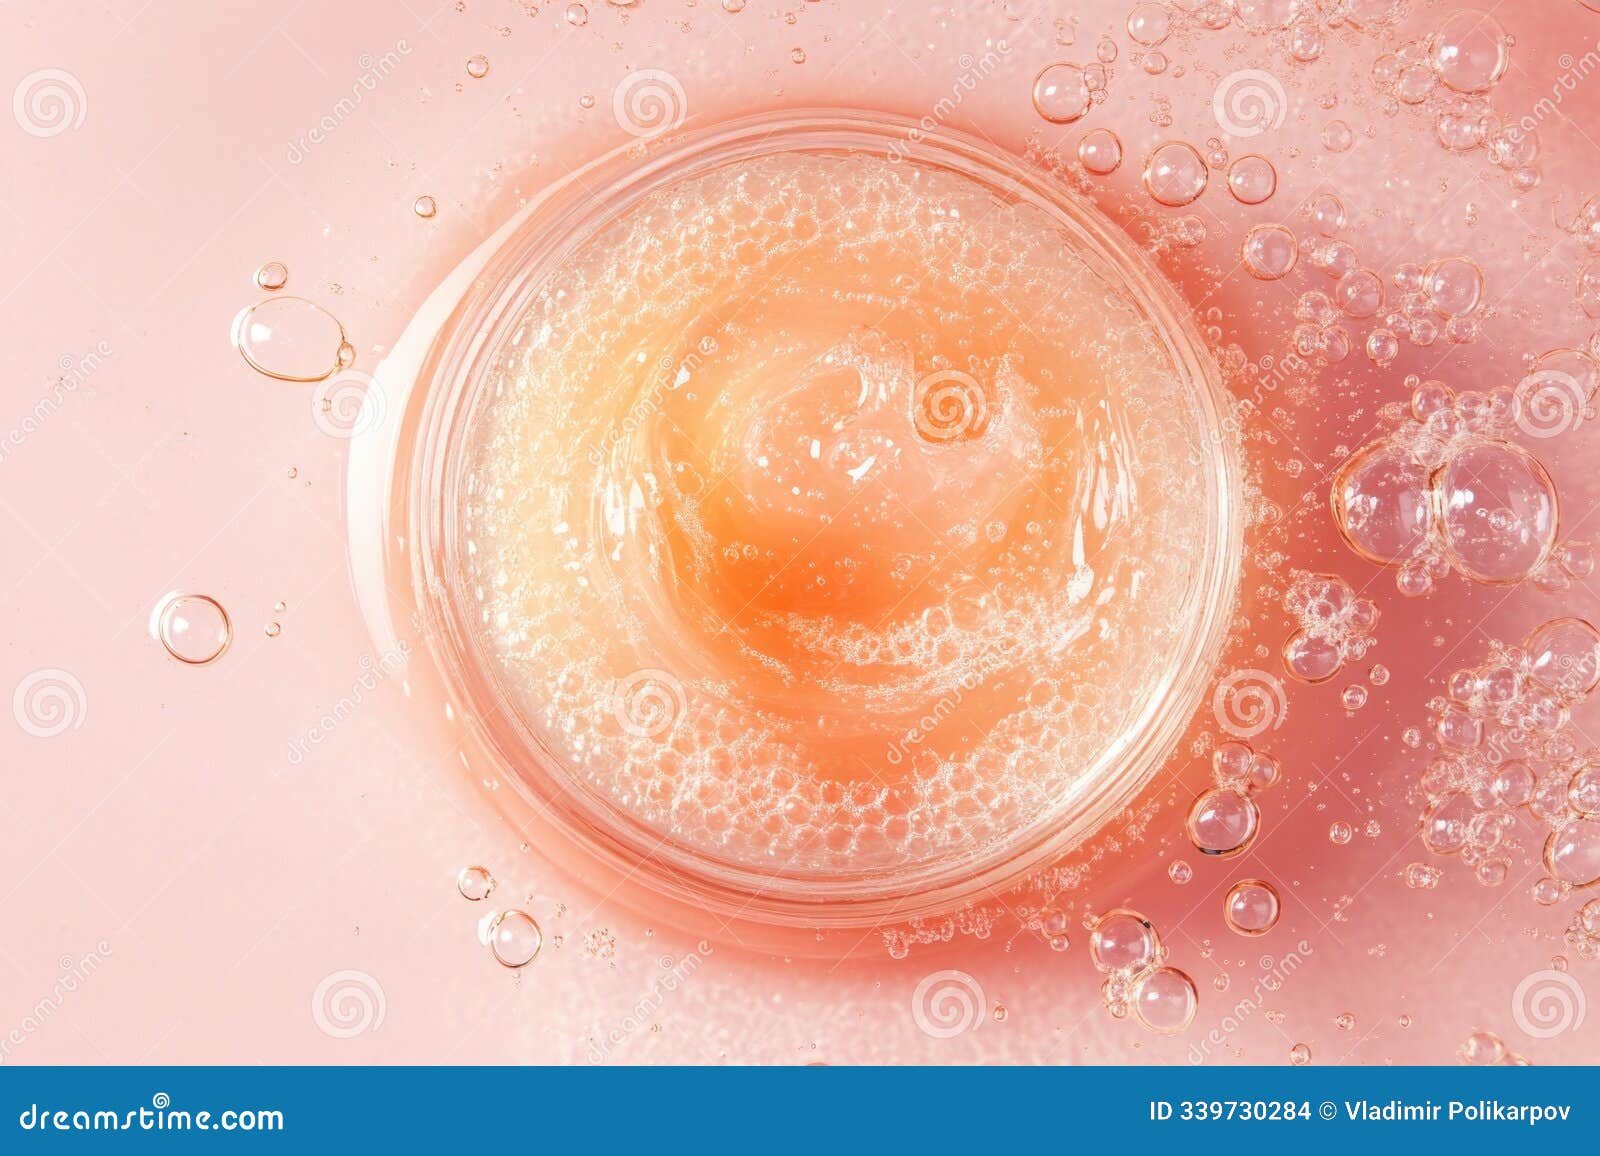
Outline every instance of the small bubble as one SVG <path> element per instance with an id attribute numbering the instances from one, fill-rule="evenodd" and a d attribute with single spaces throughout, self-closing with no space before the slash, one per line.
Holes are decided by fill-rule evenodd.
<path id="1" fill-rule="evenodd" d="M 1091 96 L 1084 70 L 1078 65 L 1066 62 L 1057 62 L 1047 66 L 1038 73 L 1033 86 L 1032 95 L 1033 106 L 1040 116 L 1053 123 L 1062 124 L 1072 123 L 1083 117 L 1091 107 Z"/>
<path id="2" fill-rule="evenodd" d="M 437 202 L 433 196 L 424 194 L 417 197 L 413 204 L 413 211 L 418 218 L 431 219 L 437 214 Z"/>
<path id="3" fill-rule="evenodd" d="M 1235 883 L 1227 893 L 1224 903 L 1224 917 L 1228 928 L 1238 934 L 1252 937 L 1265 934 L 1275 926 L 1280 916 L 1281 904 L 1276 890 L 1267 882 L 1257 879 L 1246 879 Z"/>
<path id="4" fill-rule="evenodd" d="M 466 70 L 469 76 L 475 79 L 481 79 L 490 73 L 490 64 L 486 55 L 480 53 L 469 57 L 466 63 Z"/>
<path id="5" fill-rule="evenodd" d="M 1171 141 L 1157 146 L 1148 156 L 1143 172 L 1143 183 L 1150 196 L 1163 206 L 1176 207 L 1190 204 L 1201 195 L 1208 181 L 1208 170 L 1204 160 L 1192 146 L 1182 141 Z"/>
<path id="6" fill-rule="evenodd" d="M 1227 856 L 1241 852 L 1253 842 L 1259 827 L 1259 812 L 1254 802 L 1247 796 L 1236 791 L 1217 788 L 1203 792 L 1192 805 L 1186 824 L 1187 833 L 1197 850 L 1206 855 Z"/>
<path id="7" fill-rule="evenodd" d="M 1271 198 L 1277 187 L 1277 172 L 1269 160 L 1259 155 L 1249 154 L 1235 159 L 1228 169 L 1227 180 L 1230 193 L 1241 203 L 1249 205 L 1260 204 Z"/>
<path id="8" fill-rule="evenodd" d="M 496 887 L 496 881 L 488 869 L 477 865 L 462 868 L 458 876 L 458 890 L 463 897 L 472 901 L 480 901 L 487 898 Z"/>
<path id="9" fill-rule="evenodd" d="M 588 11 L 583 3 L 569 3 L 565 10 L 564 18 L 569 25 L 580 27 L 586 25 L 588 18 Z"/>
<path id="10" fill-rule="evenodd" d="M 1334 1018 L 1334 1024 L 1339 1030 L 1347 1032 L 1353 1030 L 1356 1024 L 1356 1016 L 1352 1013 L 1347 1011 L 1339 1014 Z"/>
<path id="11" fill-rule="evenodd" d="M 1348 124 L 1342 120 L 1335 119 L 1327 123 L 1322 130 L 1320 138 L 1324 147 L 1330 152 L 1341 153 L 1348 151 L 1354 145 L 1354 133 Z"/>
<path id="12" fill-rule="evenodd" d="M 797 46 L 790 51 L 790 60 L 796 65 L 805 63 L 807 56 L 804 49 Z"/>
<path id="13" fill-rule="evenodd" d="M 1368 700 L 1368 692 L 1366 688 L 1360 685 L 1354 684 L 1345 688 L 1341 695 L 1341 701 L 1345 709 L 1352 712 L 1361 709 Z"/>
<path id="14" fill-rule="evenodd" d="M 1123 151 L 1120 139 L 1114 132 L 1106 129 L 1095 129 L 1085 134 L 1078 144 L 1078 157 L 1085 170 L 1093 175 L 1106 175 L 1115 171 L 1122 163 Z"/>
<path id="15" fill-rule="evenodd" d="M 214 661 L 225 652 L 231 641 L 231 621 L 226 611 L 218 601 L 206 595 L 174 593 L 165 597 L 157 606 L 152 616 L 152 632 L 172 657 L 190 665 L 204 665 Z"/>
<path id="16" fill-rule="evenodd" d="M 1169 864 L 1168 873 L 1169 878 L 1173 883 L 1181 886 L 1189 883 L 1193 877 L 1193 869 L 1185 860 L 1175 859 Z"/>
<path id="17" fill-rule="evenodd" d="M 277 638 L 281 633 L 282 628 L 280 623 L 274 621 L 266 624 L 263 631 L 268 638 Z"/>
<path id="18" fill-rule="evenodd" d="M 1148 967 L 1158 959 L 1160 948 L 1158 937 L 1151 922 L 1139 913 L 1126 909 L 1115 909 L 1099 917 L 1092 928 L 1089 948 L 1091 961 L 1097 969 L 1104 972 L 1135 971 Z"/>
<path id="19" fill-rule="evenodd" d="M 542 945 L 542 933 L 536 921 L 525 912 L 513 909 L 499 914 L 490 925 L 488 931 L 489 944 L 496 959 L 509 968 L 520 968 L 531 962 L 538 954 Z"/>
<path id="20" fill-rule="evenodd" d="M 1510 39 L 1504 29 L 1494 17 L 1482 11 L 1462 10 L 1447 16 L 1428 42 L 1429 63 L 1442 81 L 1452 89 L 1462 93 L 1479 93 L 1488 91 L 1502 78 L 1509 64 Z"/>
<path id="21" fill-rule="evenodd" d="M 1241 258 L 1248 271 L 1259 280 L 1277 280 L 1287 275 L 1294 267 L 1298 258 L 1298 244 L 1293 234 L 1279 224 L 1257 225 L 1249 231 L 1241 247 Z"/>
<path id="22" fill-rule="evenodd" d="M 1127 19 L 1126 26 L 1129 37 L 1136 43 L 1146 47 L 1152 47 L 1161 43 L 1167 38 L 1171 29 L 1171 17 L 1166 5 L 1155 3 L 1139 3 L 1130 13 Z"/>
<path id="23" fill-rule="evenodd" d="M 285 287 L 288 280 L 288 269 L 284 263 L 277 261 L 270 261 L 263 264 L 257 269 L 254 279 L 258 287 L 265 291 L 274 292 Z"/>
<path id="24" fill-rule="evenodd" d="M 1193 1021 L 1198 1005 L 1198 998 L 1194 983 L 1186 973 L 1169 966 L 1161 966 L 1145 975 L 1134 992 L 1133 1011 L 1139 1023 L 1147 1029 L 1160 1034 L 1177 1034 L 1188 1028 Z"/>
<path id="25" fill-rule="evenodd" d="M 1342 820 L 1331 823 L 1328 834 L 1329 841 L 1337 845 L 1344 845 L 1350 842 L 1354 833 L 1351 824 Z"/>
<path id="26" fill-rule="evenodd" d="M 1312 1058 L 1311 1048 L 1306 1043 L 1295 1043 L 1289 1051 L 1290 1062 L 1296 1066 L 1303 1066 L 1309 1064 Z"/>

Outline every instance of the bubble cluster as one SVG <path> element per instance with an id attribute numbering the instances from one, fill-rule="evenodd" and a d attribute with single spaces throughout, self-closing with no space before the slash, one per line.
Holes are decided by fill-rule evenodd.
<path id="1" fill-rule="evenodd" d="M 1277 784 L 1281 778 L 1281 767 L 1271 755 L 1257 750 L 1244 741 L 1221 742 L 1212 753 L 1212 775 L 1214 786 L 1201 792 L 1191 805 L 1186 822 L 1186 832 L 1191 842 L 1202 854 L 1224 858 L 1242 853 L 1253 843 L 1260 830 L 1260 812 L 1254 796 Z"/>
<path id="2" fill-rule="evenodd" d="M 1394 431 L 1359 450 L 1342 465 L 1332 481 L 1331 499 L 1335 523 L 1348 546 L 1368 561 L 1397 568 L 1396 585 L 1406 595 L 1427 594 L 1437 579 L 1450 572 L 1485 585 L 1511 585 L 1531 578 L 1557 589 L 1574 576 L 1565 563 L 1586 567 L 1582 549 L 1557 550 L 1559 511 L 1555 485 L 1537 456 L 1507 436 L 1517 406 L 1510 390 L 1456 393 L 1440 382 L 1412 380 L 1410 409 Z"/>
<path id="3" fill-rule="evenodd" d="M 1165 963 L 1168 955 L 1152 923 L 1136 911 L 1116 908 L 1098 917 L 1090 931 L 1090 960 L 1105 977 L 1101 989 L 1104 1006 L 1113 1017 L 1121 1020 L 1131 1014 L 1144 1028 L 1159 1034 L 1178 1034 L 1191 1025 L 1198 1007 L 1198 992 L 1191 978 L 1184 972 Z"/>
<path id="4" fill-rule="evenodd" d="M 1376 605 L 1369 599 L 1358 596 L 1348 582 L 1334 575 L 1297 572 L 1284 596 L 1285 608 L 1298 624 L 1282 646 L 1284 668 L 1298 681 L 1316 685 L 1334 678 L 1349 663 L 1364 658 L 1373 643 L 1372 633 L 1379 617 Z"/>
<path id="5" fill-rule="evenodd" d="M 1538 129 L 1515 118 L 1504 117 L 1493 107 L 1492 94 L 1509 69 L 1513 41 L 1494 14 L 1463 8 L 1447 14 L 1429 35 L 1403 44 L 1378 58 L 1371 73 L 1375 86 L 1386 96 L 1391 112 L 1410 107 L 1428 119 L 1439 146 L 1451 152 L 1464 153 L 1482 150 L 1491 163 L 1507 172 L 1513 189 L 1528 190 L 1540 184 Z"/>
<path id="6" fill-rule="evenodd" d="M 1460 857 L 1485 885 L 1498 885 L 1506 876 L 1519 815 L 1525 815 L 1544 831 L 1542 862 L 1548 874 L 1535 888 L 1535 898 L 1542 903 L 1558 902 L 1566 890 L 1600 881 L 1600 755 L 1587 747 L 1571 721 L 1572 710 L 1590 697 L 1600 683 L 1600 632 L 1583 619 L 1565 617 L 1543 622 L 1514 646 L 1494 642 L 1482 663 L 1455 671 L 1446 681 L 1445 694 L 1429 702 L 1437 752 L 1420 778 L 1427 804 L 1422 819 L 1422 842 L 1436 855 Z"/>

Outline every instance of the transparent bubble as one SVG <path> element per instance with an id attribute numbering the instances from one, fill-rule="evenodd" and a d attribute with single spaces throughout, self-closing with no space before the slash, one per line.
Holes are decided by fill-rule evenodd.
<path id="1" fill-rule="evenodd" d="M 1162 43 L 1170 33 L 1171 25 L 1170 13 L 1165 5 L 1156 3 L 1139 3 L 1129 14 L 1126 25 L 1129 37 L 1136 43 L 1148 47 Z"/>
<path id="2" fill-rule="evenodd" d="M 1295 266 L 1298 256 L 1298 244 L 1292 232 L 1280 225 L 1266 224 L 1253 227 L 1246 236 L 1241 248 L 1241 259 L 1252 276 L 1262 280 L 1275 280 L 1286 276 Z"/>
<path id="3" fill-rule="evenodd" d="M 1289 1055 L 1291 1064 L 1298 1066 L 1304 1066 L 1310 1063 L 1312 1058 L 1312 1052 L 1310 1046 L 1304 1043 L 1296 1043 L 1291 1047 Z"/>
<path id="4" fill-rule="evenodd" d="M 1487 91 L 1499 81 L 1508 67 L 1510 42 L 1505 30 L 1493 16 L 1481 11 L 1461 10 L 1447 16 L 1428 42 L 1428 60 L 1441 81 L 1457 92 L 1478 93 Z"/>
<path id="5" fill-rule="evenodd" d="M 1500 1064 L 1506 1053 L 1504 1042 L 1492 1032 L 1477 1031 L 1469 1035 L 1458 1050 L 1458 1055 L 1463 1063 L 1476 1066 L 1484 1066 Z"/>
<path id="6" fill-rule="evenodd" d="M 1234 790 L 1215 788 L 1203 792 L 1193 803 L 1186 822 L 1186 830 L 1193 845 L 1204 855 L 1229 856 L 1243 851 L 1252 843 L 1259 830 L 1259 810 L 1251 797 Z"/>
<path id="7" fill-rule="evenodd" d="M 479 53 L 469 57 L 466 63 L 466 70 L 469 76 L 475 79 L 481 79 L 489 74 L 490 68 L 490 63 L 486 55 Z"/>
<path id="8" fill-rule="evenodd" d="M 1158 937 L 1151 922 L 1133 910 L 1115 909 L 1100 916 L 1091 931 L 1089 949 L 1091 961 L 1097 969 L 1108 972 L 1141 970 L 1157 962 L 1160 946 Z"/>
<path id="9" fill-rule="evenodd" d="M 1096 129 L 1085 134 L 1078 144 L 1078 157 L 1085 170 L 1093 175 L 1107 175 L 1119 168 L 1123 157 L 1122 143 L 1115 133 L 1106 129 Z"/>
<path id="10" fill-rule="evenodd" d="M 520 968 L 533 961 L 540 951 L 543 941 L 541 929 L 535 920 L 523 911 L 512 909 L 499 914 L 490 925 L 488 932 L 489 946 L 496 959 L 509 968 Z"/>
<path id="11" fill-rule="evenodd" d="M 1415 461 L 1409 452 L 1393 442 L 1381 441 L 1369 445 L 1350 458 L 1335 475 L 1331 494 L 1334 518 L 1341 535 L 1358 554 L 1370 561 L 1386 565 L 1408 558 L 1426 544 L 1432 526 L 1429 472 Z"/>
<path id="12" fill-rule="evenodd" d="M 1187 861 L 1180 859 L 1175 859 L 1169 864 L 1168 873 L 1169 878 L 1173 883 L 1181 886 L 1189 883 L 1193 877 L 1193 869 Z"/>
<path id="13" fill-rule="evenodd" d="M 1232 0 L 1232 8 L 1241 25 L 1250 31 L 1264 31 L 1289 28 L 1305 6 L 1304 0 Z"/>
<path id="14" fill-rule="evenodd" d="M 1298 680 L 1310 684 L 1325 682 L 1335 676 L 1343 668 L 1343 655 L 1337 643 L 1326 637 L 1301 629 L 1292 634 L 1284 644 L 1283 653 L 1284 664 L 1289 673 Z"/>
<path id="15" fill-rule="evenodd" d="M 1600 684 L 1600 631 L 1583 619 L 1566 617 L 1552 620 L 1535 629 L 1524 639 L 1523 648 L 1531 659 L 1530 674 L 1540 684 L 1564 700 L 1570 701 L 1587 696 Z"/>
<path id="16" fill-rule="evenodd" d="M 1600 819 L 1582 817 L 1568 822 L 1564 827 L 1551 833 L 1546 843 L 1544 854 L 1545 866 L 1557 880 L 1575 887 L 1587 886 L 1600 881 Z"/>
<path id="17" fill-rule="evenodd" d="M 1201 195 L 1208 181 L 1208 171 L 1205 161 L 1191 145 L 1181 141 L 1172 141 L 1157 146 L 1148 156 L 1143 172 L 1143 182 L 1151 197 L 1163 205 L 1174 207 L 1191 203 Z"/>
<path id="18" fill-rule="evenodd" d="M 1090 91 L 1082 66 L 1067 62 L 1058 62 L 1046 66 L 1036 77 L 1032 92 L 1033 105 L 1040 116 L 1053 123 L 1068 124 L 1082 118 L 1089 110 L 1092 104 Z"/>
<path id="19" fill-rule="evenodd" d="M 1224 918 L 1229 929 L 1241 935 L 1254 937 L 1265 934 L 1275 926 L 1281 913 L 1281 903 L 1275 888 L 1265 881 L 1257 879 L 1245 879 L 1236 883 L 1231 887 L 1224 900 Z"/>
<path id="20" fill-rule="evenodd" d="M 1447 316 L 1458 316 L 1472 313 L 1481 304 L 1485 287 L 1483 273 L 1475 262 L 1465 257 L 1451 257 L 1432 263 L 1425 272 L 1423 288 L 1432 307 Z"/>
<path id="21" fill-rule="evenodd" d="M 496 887 L 496 881 L 487 868 L 475 865 L 463 868 L 458 875 L 458 889 L 461 895 L 469 900 L 480 901 L 488 897 Z"/>
<path id="22" fill-rule="evenodd" d="M 279 261 L 268 261 L 260 266 L 256 271 L 254 279 L 258 287 L 265 291 L 274 292 L 284 288 L 287 283 L 289 274 L 286 265 Z"/>
<path id="23" fill-rule="evenodd" d="M 1380 311 L 1384 303 L 1384 289 L 1382 279 L 1370 269 L 1358 268 L 1344 275 L 1335 286 L 1334 298 L 1343 312 L 1352 317 L 1361 318 L 1371 317 Z"/>
<path id="24" fill-rule="evenodd" d="M 1333 153 L 1342 153 L 1347 151 L 1354 145 L 1355 135 L 1348 123 L 1342 120 L 1336 119 L 1328 122 L 1321 131 L 1320 138 L 1324 148 Z"/>
<path id="25" fill-rule="evenodd" d="M 423 219 L 431 219 L 437 214 L 437 202 L 433 196 L 424 194 L 417 197 L 413 204 L 413 211 L 416 216 Z"/>
<path id="26" fill-rule="evenodd" d="M 280 380 L 296 382 L 317 382 L 354 363 L 354 353 L 338 320 L 320 306 L 300 297 L 275 295 L 241 311 L 233 323 L 233 341 L 248 364 L 261 373 Z"/>
<path id="27" fill-rule="evenodd" d="M 1197 991 L 1193 982 L 1187 974 L 1171 966 L 1162 966 L 1151 971 L 1139 980 L 1132 1004 L 1135 1017 L 1142 1026 L 1160 1034 L 1177 1034 L 1188 1028 L 1193 1021 L 1198 1005 Z"/>
<path id="28" fill-rule="evenodd" d="M 1253 154 L 1247 154 L 1234 160 L 1229 167 L 1227 177 L 1229 190 L 1240 203 L 1251 205 L 1259 204 L 1269 200 L 1277 188 L 1277 171 L 1267 158 Z"/>
<path id="29" fill-rule="evenodd" d="M 1309 211 L 1312 222 L 1318 232 L 1325 236 L 1333 236 L 1346 225 L 1346 212 L 1344 204 L 1335 194 L 1323 193 L 1316 196 L 1310 204 Z"/>
<path id="30" fill-rule="evenodd" d="M 232 630 L 230 617 L 219 601 L 206 595 L 173 592 L 161 600 L 152 614 L 152 632 L 171 656 L 189 665 L 203 665 L 214 661 L 224 653 L 231 642 Z"/>
<path id="31" fill-rule="evenodd" d="M 1555 486 L 1540 462 L 1523 447 L 1503 440 L 1483 438 L 1458 447 L 1435 477 L 1440 520 L 1450 561 L 1462 575 L 1487 584 L 1510 584 L 1527 578 L 1547 560 L 1555 543 L 1559 521 Z"/>

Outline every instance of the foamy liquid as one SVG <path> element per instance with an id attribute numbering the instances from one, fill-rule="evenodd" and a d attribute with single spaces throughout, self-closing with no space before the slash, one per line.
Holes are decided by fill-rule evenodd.
<path id="1" fill-rule="evenodd" d="M 1108 270 L 1084 257 L 1041 209 L 1001 203 L 977 181 L 953 172 L 874 156 L 789 153 L 733 163 L 650 194 L 574 250 L 547 279 L 500 351 L 470 422 L 458 514 L 464 589 L 476 612 L 477 641 L 505 695 L 570 784 L 677 844 L 753 870 L 828 876 L 902 869 L 1013 843 L 1093 789 L 1165 683 L 1192 626 L 1207 521 L 1200 508 L 1207 485 L 1195 403 L 1164 345 Z"/>

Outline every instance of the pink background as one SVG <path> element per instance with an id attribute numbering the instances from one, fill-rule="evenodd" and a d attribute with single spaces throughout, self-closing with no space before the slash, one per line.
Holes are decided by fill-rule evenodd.
<path id="1" fill-rule="evenodd" d="M 1304 942 L 1305 964 L 1208 1061 L 1286 1062 L 1292 1043 L 1307 1042 L 1317 1062 L 1449 1062 L 1469 1030 L 1485 1027 L 1537 1062 L 1600 1060 L 1600 1015 L 1550 1041 L 1518 1034 L 1509 1002 L 1519 979 L 1550 964 L 1575 903 L 1535 908 L 1526 871 L 1489 890 L 1451 863 L 1437 891 L 1408 891 L 1398 873 L 1417 860 L 1415 779 L 1424 759 L 1397 740 L 1452 668 L 1559 610 L 1596 615 L 1592 586 L 1555 596 L 1465 590 L 1455 579 L 1426 604 L 1401 604 L 1388 577 L 1348 555 L 1327 524 L 1326 475 L 1413 370 L 1463 384 L 1513 381 L 1520 357 L 1588 334 L 1570 299 L 1582 250 L 1551 226 L 1600 186 L 1600 79 L 1581 82 L 1543 126 L 1545 184 L 1521 201 L 1483 156 L 1447 157 L 1418 120 L 1385 115 L 1366 75 L 1380 38 L 1340 32 L 1315 66 L 1289 66 L 1281 49 L 1231 30 L 1165 48 L 1185 74 L 1148 78 L 1129 60 L 1125 3 L 1076 2 L 1075 44 L 1059 44 L 1063 6 L 1019 1 L 935 6 L 756 0 L 732 16 L 712 0 L 644 0 L 627 12 L 595 0 L 578 28 L 557 3 L 175 3 L 21 3 L 0 10 L 0 88 L 45 67 L 70 71 L 82 88 L 82 124 L 46 138 L 0 116 L 1 429 L 19 430 L 0 457 L 0 690 L 43 668 L 68 671 L 84 688 L 75 726 L 51 738 L 0 725 L 0 1038 L 17 1029 L 8 1062 L 579 1062 L 603 1057 L 616 1062 L 1188 1062 L 1194 1045 L 1281 954 Z M 686 90 L 690 126 L 758 108 L 845 104 L 923 116 L 1001 38 L 1010 51 L 947 122 L 1011 149 L 1071 147 L 1087 127 L 1116 126 L 1130 159 L 1090 193 L 1141 238 L 1154 215 L 1133 188 L 1142 154 L 1158 139 L 1217 135 L 1209 98 L 1219 72 L 1269 67 L 1289 85 L 1293 109 L 1282 130 L 1234 151 L 1265 151 L 1280 165 L 1280 193 L 1255 211 L 1229 204 L 1218 180 L 1196 207 L 1210 238 L 1161 264 L 1253 356 L 1281 349 L 1299 279 L 1262 287 L 1235 269 L 1243 224 L 1284 218 L 1322 182 L 1341 190 L 1364 261 L 1386 272 L 1400 261 L 1468 250 L 1486 267 L 1498 313 L 1475 346 L 1413 351 L 1382 373 L 1352 357 L 1295 416 L 1293 444 L 1253 444 L 1268 492 L 1289 515 L 1262 538 L 1296 564 L 1338 571 L 1384 604 L 1375 658 L 1396 675 L 1354 719 L 1337 707 L 1338 687 L 1298 688 L 1271 748 L 1289 768 L 1248 860 L 1197 865 L 1187 888 L 1166 880 L 1187 802 L 1208 777 L 1202 760 L 1175 756 L 1137 827 L 1103 839 L 1089 883 L 1061 901 L 1074 913 L 1073 947 L 1059 956 L 1013 925 L 894 961 L 870 944 L 846 965 L 769 956 L 668 926 L 559 872 L 538 845 L 522 850 L 515 811 L 463 772 L 388 680 L 298 766 L 285 751 L 355 686 L 373 652 L 347 578 L 341 489 L 344 443 L 318 431 L 305 387 L 262 378 L 229 345 L 234 313 L 261 297 L 251 276 L 269 258 L 288 264 L 289 290 L 330 308 L 371 370 L 432 286 L 533 192 L 626 137 L 611 114 L 611 93 L 630 68 L 668 68 Z M 1163 1040 L 1104 1014 L 1076 915 L 1128 902 L 1150 915 L 1202 994 L 1195 1028 Z M 1561 54 L 1595 47 L 1600 18 L 1573 0 L 1540 0 L 1499 9 L 1518 38 L 1504 105 L 1521 110 L 1553 89 Z M 546 929 L 544 954 L 520 974 L 497 965 L 476 936 L 485 908 L 456 894 L 456 871 L 483 862 Z M 214 595 L 234 616 L 234 646 L 212 667 L 182 667 L 148 635 L 150 608 L 174 588 Z M 1120 45 L 1109 101 L 1076 127 L 1048 126 L 1029 107 L 1031 76 L 1052 59 L 1088 60 L 1105 32 Z M 928 1036 L 910 1014 L 917 981 L 940 968 L 964 969 L 1006 1013 L 950 1040 Z M 345 1039 L 321 1030 L 311 1004 L 320 982 L 340 970 L 362 971 L 381 992 L 382 1020 Z M 1221 892 L 1247 874 L 1278 883 L 1286 915 L 1270 936 L 1246 942 L 1222 927 Z M 1591 431 L 1540 446 L 1562 483 L 1568 529 L 1581 533 L 1594 504 Z M 1281 609 L 1250 590 L 1242 608 L 1239 660 L 1287 633 Z M 101 347 L 100 365 L 40 421 L 29 419 L 62 369 Z M 1329 157 L 1315 143 L 1330 101 L 1358 132 L 1355 150 Z M 374 58 L 399 58 L 347 117 L 334 111 Z M 1379 820 L 1382 834 L 1332 848 L 1325 833 L 1332 819 Z M 657 1000 L 661 978 L 695 951 L 693 974 Z M 1436 24 L 1443 5 L 1415 4 L 1408 35 Z M 100 962 L 63 993 L 62 977 L 91 952 Z M 1600 992 L 1600 970 L 1573 957 L 1574 978 Z M 1171 99 L 1172 127 L 1149 122 L 1156 95 Z M 325 116 L 336 118 L 322 143 L 298 144 Z M 438 198 L 435 220 L 411 212 L 418 194 Z M 483 80 L 464 70 L 475 52 L 492 61 Z"/>

